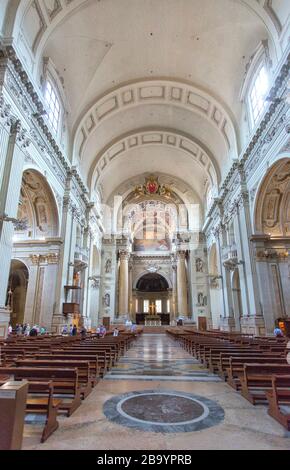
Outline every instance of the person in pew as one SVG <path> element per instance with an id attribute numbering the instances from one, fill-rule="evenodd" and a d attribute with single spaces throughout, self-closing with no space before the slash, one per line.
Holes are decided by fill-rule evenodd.
<path id="1" fill-rule="evenodd" d="M 77 334 L 77 327 L 75 324 L 72 329 L 72 333 L 71 334 L 72 336 L 76 336 Z"/>
<path id="2" fill-rule="evenodd" d="M 30 331 L 29 336 L 34 337 L 38 335 L 38 331 L 37 330 L 35 327 L 32 327 Z"/>
<path id="3" fill-rule="evenodd" d="M 28 323 L 25 330 L 25 336 L 29 336 L 30 334 L 31 328 L 29 323 Z"/>
<path id="4" fill-rule="evenodd" d="M 116 337 L 119 335 L 119 331 L 118 328 L 115 328 L 113 332 L 113 336 Z"/>
<path id="5" fill-rule="evenodd" d="M 16 333 L 19 337 L 21 335 L 23 330 L 21 324 L 17 324 L 16 327 Z"/>
<path id="6" fill-rule="evenodd" d="M 106 330 L 105 326 L 103 325 L 101 325 L 100 330 L 100 337 L 103 338 L 105 337 L 107 331 Z"/>
<path id="7" fill-rule="evenodd" d="M 137 329 L 137 325 L 134 323 L 133 322 L 130 330 L 132 334 L 133 333 L 135 335 L 136 335 Z"/>
<path id="8" fill-rule="evenodd" d="M 277 326 L 276 328 L 275 326 L 274 333 L 275 337 L 283 337 L 283 333 L 281 329 Z"/>
<path id="9" fill-rule="evenodd" d="M 100 336 L 100 332 L 101 328 L 99 325 L 96 329 L 96 335 L 98 339 Z"/>
<path id="10" fill-rule="evenodd" d="M 64 325 L 62 329 L 62 330 L 61 334 L 64 335 L 68 335 L 68 325 Z"/>
<path id="11" fill-rule="evenodd" d="M 9 323 L 8 330 L 8 335 L 11 335 L 13 330 L 11 323 Z"/>
<path id="12" fill-rule="evenodd" d="M 85 341 L 87 333 L 87 329 L 83 326 L 80 333 L 81 333 L 81 337 L 83 341 L 84 339 Z"/>

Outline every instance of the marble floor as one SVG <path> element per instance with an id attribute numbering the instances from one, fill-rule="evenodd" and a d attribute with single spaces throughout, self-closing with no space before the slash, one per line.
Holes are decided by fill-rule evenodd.
<path id="1" fill-rule="evenodd" d="M 171 339 L 165 335 L 142 335 L 118 364 L 95 388 L 78 409 L 70 418 L 61 417 L 59 429 L 44 443 L 40 444 L 40 424 L 26 424 L 25 429 L 23 448 L 37 450 L 64 449 L 121 450 L 177 450 L 216 449 L 239 449 L 290 450 L 290 433 L 268 416 L 266 406 L 253 406 L 230 387 L 211 374 Z"/>

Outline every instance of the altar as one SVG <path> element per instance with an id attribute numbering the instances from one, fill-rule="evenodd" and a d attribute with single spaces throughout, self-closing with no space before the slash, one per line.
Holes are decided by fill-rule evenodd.
<path id="1" fill-rule="evenodd" d="M 145 320 L 145 326 L 161 326 L 161 320 L 159 315 L 146 315 Z"/>
<path id="2" fill-rule="evenodd" d="M 137 313 L 136 314 L 136 324 L 138 325 L 155 326 L 166 325 L 166 326 L 170 324 L 170 314 L 165 313 L 157 314 Z"/>

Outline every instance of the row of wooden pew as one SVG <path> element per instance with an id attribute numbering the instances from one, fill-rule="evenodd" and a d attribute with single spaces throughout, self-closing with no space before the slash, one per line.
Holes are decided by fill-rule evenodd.
<path id="1" fill-rule="evenodd" d="M 95 385 L 130 347 L 136 337 L 128 332 L 115 337 L 109 335 L 104 338 L 97 338 L 95 334 L 83 339 L 77 336 L 64 337 L 60 336 L 28 337 L 18 337 L 1 343 L 0 370 L 0 386 L 10 380 L 27 380 L 29 385 L 26 407 L 26 413 L 44 414 L 46 419 L 41 438 L 42 443 L 58 428 L 57 415 L 62 414 L 69 416 L 80 406 L 82 402 L 90 393 Z"/>
<path id="2" fill-rule="evenodd" d="M 212 372 L 217 374 L 233 388 L 254 405 L 259 404 L 268 404 L 268 413 L 290 431 L 290 412 L 284 407 L 290 407 L 290 366 L 287 362 L 287 342 L 286 338 L 264 337 L 256 337 L 237 333 L 188 331 L 185 329 L 172 328 L 167 331 L 182 347 L 199 360 Z"/>

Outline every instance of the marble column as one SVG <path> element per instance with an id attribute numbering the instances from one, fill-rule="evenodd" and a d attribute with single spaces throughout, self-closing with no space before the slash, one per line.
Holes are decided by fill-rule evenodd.
<path id="1" fill-rule="evenodd" d="M 187 285 L 186 266 L 185 261 L 186 251 L 177 251 L 177 287 L 178 309 L 178 316 L 188 316 L 188 302 L 187 289 Z"/>
<path id="2" fill-rule="evenodd" d="M 129 282 L 128 269 L 128 264 L 129 256 L 128 252 L 124 251 L 120 251 L 120 257 L 119 280 L 119 315 L 128 315 L 128 292 L 129 294 L 128 286 Z"/>
<path id="3" fill-rule="evenodd" d="M 6 294 L 11 262 L 14 228 L 11 220 L 5 220 L 5 217 L 13 218 L 17 218 L 18 207 L 22 178 L 23 168 L 25 155 L 23 150 L 29 145 L 29 141 L 25 136 L 25 132 L 22 128 L 20 121 L 12 119 L 7 146 L 2 157 L 4 160 L 3 175 L 0 188 L 0 248 L 1 270 L 0 297 L 0 313 L 1 317 L 0 324 L 0 336 L 7 333 L 6 329 L 10 318 L 9 313 L 5 308 Z"/>
<path id="4" fill-rule="evenodd" d="M 60 234 L 63 241 L 62 247 L 60 253 L 60 257 L 57 276 L 56 299 L 54 307 L 52 326 L 52 332 L 56 333 L 61 331 L 63 325 L 72 322 L 71 314 L 66 317 L 62 313 L 63 306 L 63 302 L 65 302 L 65 296 L 64 285 L 70 285 L 73 283 L 74 261 L 74 256 L 76 241 L 76 210 L 69 195 L 70 191 L 71 178 L 68 177 L 69 185 L 67 181 L 67 190 L 63 199 L 63 206 L 61 230 Z"/>
<path id="5" fill-rule="evenodd" d="M 176 318 L 177 314 L 177 266 L 175 262 L 173 262 L 172 267 L 173 288 L 172 293 L 172 312 L 173 318 Z"/>

